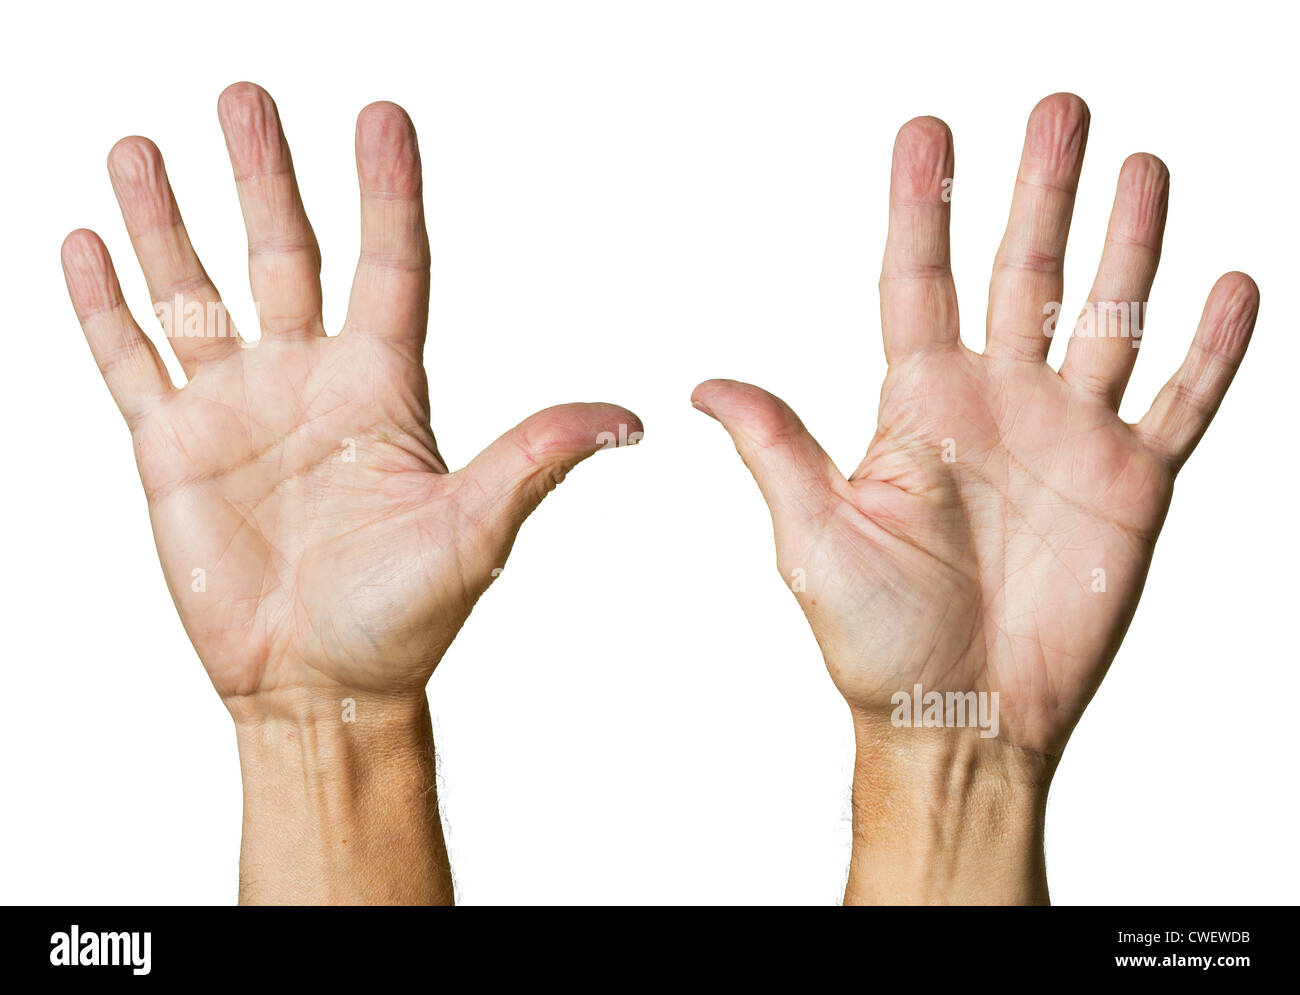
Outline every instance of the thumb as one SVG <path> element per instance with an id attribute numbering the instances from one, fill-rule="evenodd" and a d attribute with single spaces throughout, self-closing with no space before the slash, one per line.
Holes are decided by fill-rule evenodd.
<path id="1" fill-rule="evenodd" d="M 796 522 L 824 512 L 836 496 L 836 482 L 844 479 L 835 465 L 790 407 L 777 397 L 756 386 L 729 380 L 709 380 L 696 387 L 692 397 L 692 405 L 721 423 L 730 435 L 741 458 L 751 472 L 775 520 L 786 519 Z"/>
<path id="2" fill-rule="evenodd" d="M 487 447 L 461 471 L 465 476 L 476 518 L 494 526 L 503 526 L 512 534 L 545 497 L 577 464 L 602 449 L 637 444 L 644 433 L 640 419 L 627 409 L 607 403 L 572 403 L 548 408 L 527 418 Z"/>

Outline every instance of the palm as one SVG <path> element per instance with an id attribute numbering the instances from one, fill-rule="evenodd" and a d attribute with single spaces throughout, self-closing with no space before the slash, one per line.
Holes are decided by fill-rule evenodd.
<path id="1" fill-rule="evenodd" d="M 389 685 L 395 676 L 416 682 L 426 663 L 437 659 L 455 634 L 488 577 L 479 564 L 467 571 L 466 560 L 483 560 L 480 537 L 468 529 L 456 529 L 435 503 L 451 492 L 428 428 L 423 383 L 408 383 L 421 372 L 394 362 L 392 353 L 365 349 L 363 340 L 318 339 L 243 350 L 204 371 L 171 406 L 137 428 L 139 460 L 167 578 L 201 658 L 214 661 L 213 680 L 222 695 L 247 694 L 301 681 L 323 680 L 364 690 Z"/>
<path id="2" fill-rule="evenodd" d="M 888 378 L 881 407 L 880 428 L 851 487 L 846 507 L 865 572 L 836 579 L 829 589 L 843 592 L 843 606 L 830 597 L 824 612 L 852 622 L 832 656 L 842 691 L 856 702 L 884 707 L 893 691 L 914 683 L 947 689 L 999 691 L 1003 718 L 1013 733 L 1040 746 L 1082 709 L 1101 677 L 1096 661 L 1109 661 L 1130 618 L 1169 497 L 1172 475 L 1103 404 L 1078 404 L 1046 367 L 999 366 L 965 351 L 926 358 Z M 941 633 L 941 643 L 915 639 L 915 633 Z M 881 616 L 893 619 L 886 629 L 877 625 Z M 853 610 L 870 602 L 874 611 Z"/>
<path id="3" fill-rule="evenodd" d="M 572 465 L 604 446 L 604 432 L 640 435 L 635 415 L 611 405 L 566 405 L 541 412 L 506 434 L 461 471 L 447 473 L 430 430 L 427 382 L 421 360 L 428 300 L 428 258 L 414 133 L 403 111 L 388 104 L 369 107 L 358 122 L 358 166 L 362 188 L 362 254 L 343 333 L 327 338 L 321 325 L 318 251 L 300 201 L 274 105 L 262 90 L 243 83 L 223 94 L 221 112 L 249 231 L 250 272 L 264 333 L 254 346 L 220 332 L 224 311 L 184 232 L 156 148 L 141 139 L 127 139 L 110 156 L 110 172 L 154 300 L 200 305 L 202 335 L 184 336 L 176 308 L 163 321 L 190 382 L 174 391 L 157 354 L 126 311 L 103 244 L 89 232 L 70 235 L 63 254 L 71 294 L 98 362 L 133 432 L 161 561 L 183 621 L 218 690 L 228 702 L 268 692 L 338 689 L 393 695 L 419 691 L 505 558 L 524 518 Z"/>
<path id="4" fill-rule="evenodd" d="M 1124 424 L 1115 413 L 1136 352 L 1132 338 L 1074 340 L 1060 374 L 1048 366 L 1042 315 L 1061 293 L 1059 267 L 1087 121 L 1081 102 L 1057 97 L 1043 102 L 1031 122 L 1012 217 L 991 285 L 988 351 L 978 355 L 960 344 L 947 253 L 947 203 L 939 197 L 943 178 L 951 175 L 951 141 L 944 126 L 924 118 L 903 129 L 896 147 L 891 227 L 882 282 L 882 316 L 890 368 L 883 388 L 876 434 L 858 470 L 846 481 L 787 407 L 759 389 L 717 380 L 700 386 L 696 398 L 730 430 L 772 508 L 781 570 L 796 591 L 839 689 L 858 712 L 888 713 L 892 695 L 913 690 L 998 692 L 1004 738 L 1039 752 L 1057 753 L 1100 682 L 1132 617 L 1171 495 L 1174 475 L 1217 406 L 1253 325 L 1256 293 L 1248 277 L 1226 276 L 1212 296 L 1191 357 L 1139 426 Z M 1090 301 L 1146 301 L 1158 256 L 1167 187 L 1163 166 L 1149 157 L 1133 157 L 1121 177 L 1108 243 Z"/>

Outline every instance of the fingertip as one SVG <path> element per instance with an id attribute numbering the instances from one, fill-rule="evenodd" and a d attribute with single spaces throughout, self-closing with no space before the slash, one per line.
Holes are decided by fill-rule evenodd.
<path id="1" fill-rule="evenodd" d="M 1260 292 L 1257 284 L 1251 276 L 1241 271 L 1231 271 L 1224 274 L 1216 281 L 1214 292 L 1226 294 L 1239 299 L 1257 304 L 1260 297 Z"/>
<path id="2" fill-rule="evenodd" d="M 367 127 L 394 126 L 413 128 L 413 124 L 409 115 L 402 106 L 392 101 L 381 100 L 372 102 L 361 109 L 358 115 L 358 128 Z"/>
<path id="3" fill-rule="evenodd" d="M 709 406 L 703 401 L 692 397 L 691 401 L 692 407 L 709 417 L 717 421 L 717 416 Z"/>
<path id="4" fill-rule="evenodd" d="M 107 248 L 96 233 L 85 228 L 74 230 L 64 240 L 59 253 L 68 291 L 74 310 L 81 319 L 115 305 L 120 301 L 121 293 Z"/>
<path id="5" fill-rule="evenodd" d="M 1122 223 L 1129 236 L 1145 243 L 1154 238 L 1157 243 L 1163 232 L 1169 201 L 1169 172 L 1164 162 L 1150 153 L 1136 153 L 1126 158 L 1121 168 L 1117 187 L 1116 204 L 1123 212 Z"/>
<path id="6" fill-rule="evenodd" d="M 284 143 L 276 104 L 267 91 L 252 82 L 239 82 L 227 87 L 218 99 L 218 116 L 239 180 L 248 175 L 284 169 Z"/>
<path id="7" fill-rule="evenodd" d="M 728 409 L 732 398 L 749 390 L 760 390 L 753 385 L 731 379 L 713 378 L 702 382 L 696 386 L 691 395 L 691 402 L 694 407 L 713 418 L 718 419 L 718 411 Z"/>
<path id="8" fill-rule="evenodd" d="M 60 257 L 65 267 L 89 258 L 94 258 L 97 253 L 103 254 L 105 250 L 102 241 L 96 233 L 89 229 L 79 228 L 69 233 L 62 242 L 60 250 Z"/>
<path id="9" fill-rule="evenodd" d="M 692 401 L 706 399 L 707 395 L 737 385 L 737 381 L 721 378 L 712 378 L 699 383 L 694 389 L 691 396 Z"/>
<path id="10" fill-rule="evenodd" d="M 156 144 L 145 136 L 131 135 L 118 140 L 109 151 L 107 158 L 107 164 L 110 175 L 115 181 L 146 178 L 153 174 L 161 163 L 161 154 Z"/>
<path id="11" fill-rule="evenodd" d="M 637 444 L 643 437 L 645 432 L 643 422 L 636 413 L 620 405 L 603 402 L 585 404 L 594 426 L 601 426 L 600 432 L 615 433 L 617 437 L 626 440 L 626 444 Z"/>
<path id="12" fill-rule="evenodd" d="M 1198 337 L 1203 348 L 1235 362 L 1240 361 L 1252 335 L 1258 313 L 1260 294 L 1257 284 L 1248 274 L 1237 270 L 1222 275 L 1216 282 L 1207 302 L 1205 317 Z"/>
<path id="13" fill-rule="evenodd" d="M 421 172 L 417 138 L 412 121 L 404 109 L 393 102 L 381 101 L 367 105 L 358 116 L 356 130 L 356 146 L 359 172 L 364 189 L 407 195 L 419 193 L 421 185 Z"/>
<path id="14" fill-rule="evenodd" d="M 107 248 L 96 233 L 87 229 L 77 229 L 69 234 L 63 241 L 60 252 L 61 262 L 69 283 L 74 289 L 83 293 L 104 281 L 106 274 L 112 274 L 112 265 Z"/>
<path id="15" fill-rule="evenodd" d="M 154 142 L 141 136 L 129 136 L 118 141 L 109 153 L 108 168 L 111 182 L 129 232 L 133 234 L 150 231 L 175 221 L 178 215 L 161 154 Z"/>
<path id="16" fill-rule="evenodd" d="M 940 118 L 929 115 L 922 115 L 911 119 L 903 124 L 897 132 L 895 142 L 895 151 L 902 149 L 941 152 L 952 145 L 952 135 L 949 126 Z"/>
<path id="17" fill-rule="evenodd" d="M 1167 182 L 1169 174 L 1168 168 L 1162 159 L 1151 153 L 1138 152 L 1130 154 L 1125 160 L 1121 168 L 1121 176 L 1125 175 L 1144 178 L 1149 176 Z"/>
<path id="18" fill-rule="evenodd" d="M 627 409 L 621 409 L 626 417 L 630 432 L 635 432 L 637 436 L 636 442 L 641 441 L 645 434 L 645 427 L 643 422 L 637 414 Z"/>
<path id="19" fill-rule="evenodd" d="M 1056 125 L 1067 130 L 1077 130 L 1086 129 L 1090 121 L 1090 110 L 1084 100 L 1076 94 L 1068 91 L 1060 91 L 1044 97 L 1037 102 L 1030 115 L 1030 122 L 1039 126 Z"/>
<path id="20" fill-rule="evenodd" d="M 932 200 L 942 198 L 944 183 L 953 177 L 953 143 L 950 128 L 940 119 L 931 115 L 911 119 L 900 128 L 894 143 L 892 193 L 895 200 Z"/>
<path id="21" fill-rule="evenodd" d="M 743 428 L 745 432 L 761 442 L 769 442 L 781 437 L 788 432 L 792 424 L 799 424 L 797 416 L 783 400 L 766 390 L 755 385 L 735 380 L 715 379 L 700 384 L 692 394 L 692 404 L 704 413 L 724 423 Z"/>
<path id="22" fill-rule="evenodd" d="M 243 109 L 260 104 L 274 104 L 269 92 L 259 85 L 250 81 L 240 81 L 231 84 L 224 88 L 218 98 L 217 104 L 218 116 L 224 122 Z"/>
<path id="23" fill-rule="evenodd" d="M 1120 176 L 1120 187 L 1144 201 L 1167 200 L 1168 195 L 1170 174 L 1167 166 L 1160 158 L 1152 154 L 1139 152 L 1128 156 L 1121 167 Z"/>
<path id="24" fill-rule="evenodd" d="M 1077 174 L 1086 142 L 1090 119 L 1090 112 L 1085 102 L 1074 93 L 1063 92 L 1050 95 L 1039 101 L 1030 114 L 1026 135 L 1026 157 L 1032 160 L 1036 166 L 1047 170 L 1049 178 L 1056 182 L 1068 183 L 1071 174 Z"/>
<path id="25" fill-rule="evenodd" d="M 522 446 L 532 462 L 545 463 L 554 461 L 573 462 L 601 449 L 638 443 L 644 435 L 644 427 L 639 417 L 628 409 L 616 404 L 600 402 L 561 404 L 542 410 L 520 424 Z"/>

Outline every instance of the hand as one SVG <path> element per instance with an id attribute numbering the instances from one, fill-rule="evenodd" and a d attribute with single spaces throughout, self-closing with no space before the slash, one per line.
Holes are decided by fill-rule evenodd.
<path id="1" fill-rule="evenodd" d="M 358 117 L 356 144 L 362 208 L 362 249 L 346 320 L 339 336 L 327 337 L 321 317 L 320 253 L 300 199 L 275 105 L 261 88 L 240 83 L 224 91 L 219 106 L 248 233 L 250 278 L 262 325 L 262 340 L 247 344 L 237 336 L 186 235 L 156 146 L 142 138 L 123 139 L 108 157 L 112 182 L 153 300 L 163 304 L 164 330 L 190 381 L 174 390 L 157 352 L 128 313 L 103 243 L 90 231 L 73 232 L 62 253 L 70 295 L 106 380 L 131 429 L 164 571 L 182 619 L 220 695 L 234 711 L 294 709 L 302 694 L 417 694 L 507 555 L 522 521 L 572 466 L 603 447 L 601 432 L 641 432 L 636 416 L 614 405 L 566 405 L 538 413 L 505 435 L 462 470 L 448 474 L 429 427 L 428 385 L 422 363 L 430 278 L 416 135 L 406 114 L 394 104 L 371 104 Z M 183 313 L 193 305 L 198 313 L 185 328 Z"/>
<path id="2" fill-rule="evenodd" d="M 931 117 L 905 124 L 894 147 L 889 233 L 880 285 L 887 372 L 881 395 L 878 429 L 859 468 L 846 480 L 787 405 L 756 387 L 725 381 L 701 383 L 693 401 L 725 426 L 771 507 L 781 572 L 789 580 L 797 569 L 805 589 L 797 593 L 835 682 L 854 714 L 859 744 L 859 779 L 892 781 L 895 767 L 938 783 L 959 766 L 997 768 L 999 778 L 1043 792 L 1068 737 L 1105 673 L 1134 613 L 1178 472 L 1211 420 L 1247 347 L 1258 305 L 1258 290 L 1245 274 L 1227 274 L 1213 288 L 1187 359 L 1138 425 L 1123 423 L 1116 413 L 1141 342 L 1138 317 L 1156 272 L 1167 205 L 1169 173 L 1156 157 L 1136 154 L 1123 164 L 1101 265 L 1059 373 L 1045 363 L 1062 295 L 1063 258 L 1088 127 L 1088 110 L 1079 98 L 1059 93 L 1040 102 L 1030 118 L 1010 219 L 992 271 L 985 352 L 977 354 L 960 342 L 948 233 L 953 151 L 948 127 Z M 1000 727 L 993 738 L 976 729 L 902 730 L 892 724 L 898 692 L 911 696 L 916 684 L 926 692 L 996 692 Z"/>
<path id="3" fill-rule="evenodd" d="M 302 205 L 275 105 L 260 87 L 240 83 L 225 90 L 218 105 L 248 234 L 250 278 L 263 338 L 247 343 L 237 335 L 185 232 L 157 148 L 144 138 L 124 138 L 109 154 L 109 175 L 164 329 L 189 381 L 175 390 L 154 347 L 129 314 L 104 244 L 88 230 L 71 233 L 62 252 L 70 296 L 106 382 L 131 430 L 164 573 L 183 622 L 219 694 L 242 727 L 338 721 L 342 699 L 353 698 L 358 722 L 390 716 L 407 729 L 427 724 L 423 687 L 477 600 L 505 562 L 521 523 L 571 467 L 615 439 L 639 439 L 642 425 L 630 411 L 607 404 L 569 404 L 536 414 L 499 439 L 463 469 L 449 474 L 431 432 L 427 381 L 422 363 L 430 285 L 430 265 L 416 136 L 407 114 L 394 104 L 371 104 L 357 119 L 356 151 L 361 193 L 361 253 L 342 333 L 328 338 L 322 323 L 319 249 Z"/>

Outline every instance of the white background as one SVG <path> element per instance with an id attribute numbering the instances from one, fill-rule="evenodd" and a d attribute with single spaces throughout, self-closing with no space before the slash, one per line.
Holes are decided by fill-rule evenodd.
<path id="1" fill-rule="evenodd" d="M 883 365 L 876 295 L 892 138 L 905 119 L 932 112 L 951 124 L 957 148 L 953 254 L 968 344 L 980 344 L 989 267 L 1004 224 L 1027 112 L 1046 93 L 1073 89 L 1091 104 L 1092 130 L 1066 266 L 1067 308 L 1078 306 L 1096 265 L 1119 163 L 1134 150 L 1158 153 L 1173 171 L 1171 215 L 1144 346 L 1122 413 L 1136 419 L 1182 357 L 1213 279 L 1230 268 L 1251 272 L 1263 290 L 1256 339 L 1223 410 L 1182 477 L 1136 620 L 1111 673 L 1071 741 L 1050 799 L 1047 845 L 1053 898 L 1062 903 L 1296 902 L 1296 391 L 1295 23 L 1283 4 L 969 4 L 657 3 L 280 5 L 259 3 L 20 5 L 6 12 L 4 276 L 4 616 L 0 902 L 232 903 L 236 889 L 241 796 L 232 726 L 181 629 L 161 577 L 128 439 L 66 302 L 57 249 L 69 229 L 91 226 L 105 237 L 142 325 L 150 309 L 102 164 L 116 138 L 138 132 L 159 142 L 195 243 L 240 326 L 253 327 L 244 235 L 214 103 L 226 83 L 252 78 L 277 98 L 323 253 L 327 326 L 341 321 L 359 240 L 352 123 L 364 103 L 389 98 L 407 107 L 420 131 L 435 269 L 429 347 L 435 430 L 453 468 L 533 409 L 568 400 L 620 401 L 645 419 L 646 442 L 584 464 L 526 525 L 505 574 L 481 603 L 430 684 L 442 770 L 442 800 L 460 898 L 466 902 L 836 902 L 848 860 L 849 721 L 795 602 L 776 575 L 767 510 L 721 428 L 689 407 L 692 385 L 713 375 L 753 380 L 786 397 L 845 470 L 856 466 L 871 435 Z"/>

